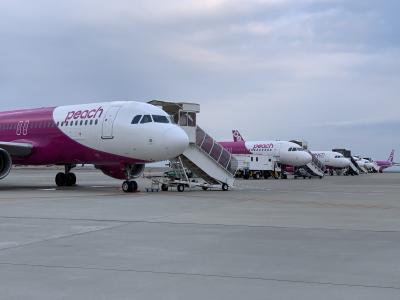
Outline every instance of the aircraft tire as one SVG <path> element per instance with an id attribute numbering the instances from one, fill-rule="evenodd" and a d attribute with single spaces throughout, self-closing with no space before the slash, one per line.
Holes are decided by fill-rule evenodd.
<path id="1" fill-rule="evenodd" d="M 76 175 L 73 173 L 69 173 L 65 175 L 66 179 L 66 184 L 64 185 L 69 186 L 74 186 L 76 184 L 77 180 Z"/>
<path id="2" fill-rule="evenodd" d="M 130 184 L 131 182 L 133 192 L 137 192 L 138 190 L 138 185 L 136 181 L 131 181 Z"/>
<path id="3" fill-rule="evenodd" d="M 178 192 L 184 192 L 185 188 L 186 187 L 182 184 L 178 184 L 177 187 Z"/>
<path id="4" fill-rule="evenodd" d="M 162 184 L 161 186 L 161 190 L 164 191 L 168 191 L 168 185 L 166 184 Z"/>
<path id="5" fill-rule="evenodd" d="M 122 189 L 125 193 L 129 193 L 133 192 L 132 187 L 132 186 L 129 181 L 124 181 L 122 185 Z"/>
<path id="6" fill-rule="evenodd" d="M 55 178 L 55 182 L 58 187 L 61 187 L 66 186 L 67 182 L 67 178 L 66 174 L 60 172 L 60 173 L 57 174 Z"/>
<path id="7" fill-rule="evenodd" d="M 229 186 L 225 183 L 223 184 L 222 185 L 222 190 L 224 191 L 228 191 L 229 190 Z"/>
<path id="8" fill-rule="evenodd" d="M 122 185 L 122 189 L 125 193 L 129 193 L 136 192 L 138 188 L 136 181 L 124 181 Z"/>

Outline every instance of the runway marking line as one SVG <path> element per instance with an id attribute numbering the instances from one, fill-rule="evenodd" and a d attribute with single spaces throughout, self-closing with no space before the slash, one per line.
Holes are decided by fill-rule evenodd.
<path id="1" fill-rule="evenodd" d="M 400 290 L 400 286 L 369 285 L 371 284 L 354 283 L 356 284 L 338 282 L 302 280 L 290 279 L 276 278 L 256 276 L 232 275 L 220 274 L 202 273 L 162 271 L 121 268 L 110 268 L 96 267 L 76 266 L 55 265 L 33 264 L 17 263 L 5 262 L 0 262 L 0 265 L 6 266 L 25 267 L 53 269 L 66 269 L 89 270 L 101 271 L 122 272 L 143 273 L 163 275 L 181 276 L 200 277 L 230 279 L 252 280 L 276 282 L 299 284 L 317 285 L 334 286 L 339 286 L 352 288 L 357 287 L 364 288 L 385 289 Z"/>

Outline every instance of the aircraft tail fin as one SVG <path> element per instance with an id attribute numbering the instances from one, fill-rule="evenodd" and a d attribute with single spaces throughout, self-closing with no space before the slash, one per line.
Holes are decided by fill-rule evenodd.
<path id="1" fill-rule="evenodd" d="M 238 142 L 240 141 L 244 142 L 244 140 L 239 131 L 237 130 L 232 130 L 233 138 L 234 142 Z"/>
<path id="2" fill-rule="evenodd" d="M 388 160 L 388 161 L 393 162 L 394 160 L 394 156 L 395 150 L 393 149 L 390 154 Z"/>

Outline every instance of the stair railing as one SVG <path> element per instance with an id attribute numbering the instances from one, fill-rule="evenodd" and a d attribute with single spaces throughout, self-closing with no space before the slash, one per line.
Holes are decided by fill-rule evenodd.
<path id="1" fill-rule="evenodd" d="M 229 173 L 233 176 L 236 172 L 238 167 L 238 161 L 234 158 L 230 152 L 225 149 L 210 136 L 203 130 L 198 126 L 196 128 L 196 146 L 204 153 Z"/>

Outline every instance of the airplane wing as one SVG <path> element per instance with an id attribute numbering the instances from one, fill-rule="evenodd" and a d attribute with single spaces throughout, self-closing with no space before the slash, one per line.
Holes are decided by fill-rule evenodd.
<path id="1" fill-rule="evenodd" d="M 28 143 L 12 142 L 6 142 L 0 141 L 0 148 L 5 150 L 12 156 L 17 156 L 22 157 L 30 155 L 32 153 L 33 145 Z"/>

